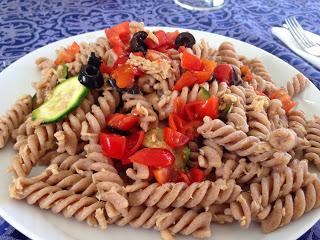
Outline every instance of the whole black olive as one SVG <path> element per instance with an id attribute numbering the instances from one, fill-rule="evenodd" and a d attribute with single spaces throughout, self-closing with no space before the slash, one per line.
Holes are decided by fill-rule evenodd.
<path id="1" fill-rule="evenodd" d="M 146 53 L 146 52 L 148 48 L 144 41 L 147 37 L 148 35 L 147 33 L 143 31 L 138 31 L 140 32 L 137 32 L 133 35 L 131 40 L 130 41 L 130 47 L 133 53 L 134 52 L 140 52 Z"/>
<path id="2" fill-rule="evenodd" d="M 102 87 L 104 82 L 104 81 L 103 77 L 98 68 L 92 65 L 86 65 L 81 68 L 78 79 L 80 83 L 87 87 L 91 89 L 98 88 Z"/>
<path id="3" fill-rule="evenodd" d="M 111 133 L 112 133 L 124 136 L 129 136 L 130 134 L 130 132 L 126 131 L 113 127 L 109 125 L 107 125 L 106 129 Z"/>
<path id="4" fill-rule="evenodd" d="M 90 65 L 94 66 L 99 69 L 100 65 L 101 65 L 102 61 L 101 57 L 96 57 L 95 53 L 93 52 L 92 51 L 88 60 L 88 65 Z"/>
<path id="5" fill-rule="evenodd" d="M 136 86 L 134 86 L 126 90 L 127 93 L 132 94 L 140 94 L 141 92 L 140 88 Z"/>
<path id="6" fill-rule="evenodd" d="M 196 42 L 194 37 L 191 33 L 187 32 L 184 32 L 180 33 L 177 37 L 175 41 L 175 43 L 177 50 L 180 46 L 184 46 L 188 48 L 192 48 L 192 47 L 195 43 Z"/>

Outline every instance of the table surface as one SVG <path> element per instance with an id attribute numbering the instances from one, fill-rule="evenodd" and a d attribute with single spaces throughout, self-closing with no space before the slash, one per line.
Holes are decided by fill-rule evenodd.
<path id="1" fill-rule="evenodd" d="M 131 0 L 109 0 L 105 1 L 99 0 L 57 0 L 53 1 L 43 0 L 1 0 L 0 15 L 0 71 L 19 58 L 30 52 L 51 42 L 70 36 L 105 28 L 126 20 L 142 21 L 148 26 L 167 26 L 187 28 L 212 32 L 231 37 L 247 42 L 263 49 L 277 56 L 290 64 L 307 76 L 320 89 L 320 72 L 307 62 L 283 46 L 281 42 L 273 37 L 270 30 L 272 26 L 281 26 L 285 17 L 295 15 L 304 28 L 320 35 L 320 0 L 226 0 L 225 6 L 220 10 L 212 12 L 202 12 L 185 10 L 174 4 L 172 0 L 151 0 L 147 1 Z M 1 218 L 0 217 L 0 239 L 28 239 Z M 320 221 L 299 239 L 320 240 Z"/>

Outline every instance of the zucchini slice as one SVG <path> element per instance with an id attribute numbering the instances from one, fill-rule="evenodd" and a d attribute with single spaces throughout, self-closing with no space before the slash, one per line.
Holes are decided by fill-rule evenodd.
<path id="1" fill-rule="evenodd" d="M 198 93 L 197 99 L 200 100 L 207 100 L 211 97 L 210 96 L 209 90 L 208 92 L 205 88 L 201 87 Z"/>
<path id="2" fill-rule="evenodd" d="M 62 119 L 69 113 L 79 106 L 89 91 L 89 89 L 80 83 L 77 76 L 75 76 L 66 80 L 55 87 L 50 98 L 38 108 L 32 111 L 32 119 L 35 120 L 41 121 L 41 123 L 51 123 L 56 122 Z"/>

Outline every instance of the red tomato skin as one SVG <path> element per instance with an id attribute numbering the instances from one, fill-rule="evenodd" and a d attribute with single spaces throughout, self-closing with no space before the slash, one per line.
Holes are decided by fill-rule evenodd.
<path id="1" fill-rule="evenodd" d="M 152 39 L 148 38 L 147 37 L 144 41 L 147 46 L 148 46 L 148 49 L 154 49 L 158 46 L 157 43 L 155 43 Z"/>
<path id="2" fill-rule="evenodd" d="M 120 159 L 123 157 L 126 145 L 126 138 L 123 136 L 118 135 L 114 134 L 104 133 L 100 133 L 100 144 L 102 148 L 103 154 L 108 157 L 113 158 Z"/>
<path id="3" fill-rule="evenodd" d="M 125 155 L 129 157 L 130 156 L 136 152 L 139 149 L 143 142 L 144 138 L 144 131 L 139 131 L 134 133 L 133 133 L 129 136 L 127 138 L 126 144 Z"/>
<path id="4" fill-rule="evenodd" d="M 184 72 L 175 84 L 174 86 L 174 90 L 176 90 L 181 91 L 183 87 L 188 87 L 194 85 L 194 84 L 197 80 L 190 71 L 185 71 L 187 72 Z"/>
<path id="5" fill-rule="evenodd" d="M 225 82 L 229 85 L 231 85 L 232 79 L 232 72 L 233 70 L 231 65 L 229 64 L 218 64 L 214 70 L 214 75 L 216 79 L 219 83 L 224 82 Z"/>
<path id="6" fill-rule="evenodd" d="M 168 44 L 168 41 L 166 33 L 163 30 L 159 30 L 155 32 L 155 36 L 157 37 L 159 42 L 158 46 L 162 46 Z"/>
<path id="7" fill-rule="evenodd" d="M 179 35 L 179 31 L 177 30 L 173 32 L 167 32 L 166 34 L 169 46 L 169 48 L 173 48 L 175 45 L 175 41 L 178 35 Z"/>
<path id="8" fill-rule="evenodd" d="M 111 28 L 105 29 L 105 33 L 112 46 L 112 47 L 117 46 L 125 47 L 123 46 L 128 43 L 130 39 L 130 31 L 129 22 L 127 21 L 124 22 L 114 26 Z"/>
<path id="9" fill-rule="evenodd" d="M 196 56 L 192 54 L 187 52 L 188 51 L 184 51 L 182 57 L 181 63 L 181 67 L 187 70 L 194 71 L 200 71 L 204 68 L 203 67 L 201 59 Z"/>
<path id="10" fill-rule="evenodd" d="M 119 66 L 112 72 L 112 76 L 116 81 L 116 83 L 119 88 L 128 88 L 133 86 L 134 80 L 134 71 L 132 66 L 128 64 L 124 64 Z"/>
<path id="11" fill-rule="evenodd" d="M 173 164 L 175 159 L 174 155 L 168 150 L 167 149 L 157 148 L 143 148 L 132 155 L 129 159 L 133 162 L 139 163 L 150 167 L 167 167 Z"/>
<path id="12" fill-rule="evenodd" d="M 218 116 L 219 99 L 215 96 L 211 96 L 208 100 L 206 100 L 202 107 L 198 110 L 199 118 L 202 120 L 204 116 L 209 116 L 213 119 L 217 118 Z"/>
<path id="13" fill-rule="evenodd" d="M 179 182 L 183 182 L 187 184 L 188 185 L 190 185 L 192 183 L 187 173 L 183 172 L 179 172 L 178 175 L 177 180 L 175 181 Z"/>
<path id="14" fill-rule="evenodd" d="M 177 131 L 170 128 L 164 128 L 164 139 L 166 143 L 170 146 L 174 148 L 178 148 L 183 146 L 187 144 L 189 141 L 189 137 Z"/>
<path id="15" fill-rule="evenodd" d="M 203 181 L 205 176 L 203 171 L 201 169 L 194 167 L 192 168 L 191 168 L 189 172 L 190 178 L 192 182 L 201 182 Z"/>
<path id="16" fill-rule="evenodd" d="M 125 114 L 115 113 L 117 114 L 112 114 L 111 117 L 108 118 L 107 125 L 109 125 L 113 127 L 121 130 L 126 131 L 130 130 L 132 128 L 138 123 L 139 119 L 138 117 L 130 114 Z"/>

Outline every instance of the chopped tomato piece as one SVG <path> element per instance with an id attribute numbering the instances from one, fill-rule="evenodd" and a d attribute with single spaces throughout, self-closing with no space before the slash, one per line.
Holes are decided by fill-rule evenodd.
<path id="1" fill-rule="evenodd" d="M 270 99 L 278 99 L 282 102 L 282 106 L 285 111 L 288 112 L 294 107 L 298 104 L 290 99 L 292 98 L 288 95 L 288 94 L 284 89 L 280 89 L 275 91 L 270 94 Z"/>
<path id="2" fill-rule="evenodd" d="M 125 64 L 118 66 L 112 73 L 112 77 L 115 79 L 116 83 L 119 88 L 128 88 L 133 86 L 134 80 L 134 71 L 133 67 L 129 64 Z"/>
<path id="3" fill-rule="evenodd" d="M 112 48 L 113 50 L 119 58 L 124 57 L 122 56 L 126 55 L 126 52 L 122 46 L 117 45 Z"/>
<path id="4" fill-rule="evenodd" d="M 148 49 L 154 49 L 159 45 L 152 40 L 153 39 L 147 38 L 144 40 L 145 43 L 148 47 Z"/>
<path id="5" fill-rule="evenodd" d="M 199 135 L 197 131 L 197 128 L 203 123 L 202 120 L 194 120 L 186 123 L 180 131 L 185 135 L 189 137 L 189 139 L 193 139 Z"/>
<path id="6" fill-rule="evenodd" d="M 214 70 L 214 75 L 216 79 L 219 83 L 224 82 L 225 82 L 229 85 L 230 85 L 232 81 L 232 77 L 233 71 L 232 66 L 229 64 L 218 64 Z"/>
<path id="7" fill-rule="evenodd" d="M 74 55 L 78 53 L 80 50 L 80 46 L 75 42 L 72 43 L 72 44 L 67 50 L 69 53 Z"/>
<path id="8" fill-rule="evenodd" d="M 219 100 L 216 96 L 212 96 L 207 100 L 206 100 L 204 104 L 198 109 L 198 115 L 201 120 L 204 118 L 202 117 L 208 116 L 214 119 L 218 117 L 218 114 Z"/>
<path id="9" fill-rule="evenodd" d="M 112 70 L 112 67 L 109 67 L 104 60 L 103 62 L 102 60 L 102 62 L 99 69 L 102 74 L 104 73 L 111 74 Z"/>
<path id="10" fill-rule="evenodd" d="M 184 172 L 180 172 L 178 173 L 177 182 L 183 182 L 187 184 L 188 185 L 190 185 L 192 183 L 188 175 L 189 174 L 187 174 Z"/>
<path id="11" fill-rule="evenodd" d="M 134 75 L 137 76 L 142 76 L 144 73 L 145 72 L 138 67 L 133 66 Z"/>
<path id="12" fill-rule="evenodd" d="M 178 35 L 179 35 L 179 31 L 177 30 L 173 32 L 168 32 L 166 33 L 168 45 L 169 45 L 169 48 L 173 48 L 175 45 L 175 41 Z"/>
<path id="13" fill-rule="evenodd" d="M 123 159 L 127 159 L 138 150 L 140 146 L 141 146 L 144 139 L 144 131 L 138 131 L 131 134 L 131 135 L 127 137 L 126 146 L 124 155 Z"/>
<path id="14" fill-rule="evenodd" d="M 58 55 L 54 63 L 55 63 L 55 65 L 63 64 L 64 63 L 68 63 L 74 61 L 75 57 L 75 55 L 80 51 L 80 47 L 76 42 L 72 42 L 74 43 L 67 49 L 61 50 Z"/>
<path id="15" fill-rule="evenodd" d="M 184 120 L 181 118 L 175 113 L 170 113 L 169 118 L 169 127 L 172 129 L 177 131 L 183 128 L 185 124 Z"/>
<path id="16" fill-rule="evenodd" d="M 103 154 L 108 157 L 112 158 L 121 159 L 123 156 L 125 151 L 126 145 L 126 137 L 114 134 L 102 133 L 100 133 L 100 144 L 102 148 Z"/>
<path id="17" fill-rule="evenodd" d="M 133 162 L 139 163 L 141 164 L 152 167 L 167 167 L 173 164 L 175 159 L 174 155 L 168 150 L 167 149 L 159 148 L 145 148 L 138 151 L 128 158 Z"/>
<path id="18" fill-rule="evenodd" d="M 185 46 L 181 46 L 178 48 L 178 52 L 183 53 L 186 49 L 186 47 Z"/>
<path id="19" fill-rule="evenodd" d="M 158 46 L 163 46 L 168 44 L 168 41 L 166 33 L 163 30 L 159 30 L 154 33 L 156 37 L 157 37 L 159 42 Z"/>
<path id="20" fill-rule="evenodd" d="M 175 148 L 181 147 L 187 144 L 189 140 L 188 136 L 185 135 L 173 129 L 169 128 L 164 128 L 164 139 L 167 144 L 172 147 Z"/>
<path id="21" fill-rule="evenodd" d="M 216 66 L 217 65 L 215 61 L 212 61 L 203 59 L 202 61 L 203 69 L 202 71 L 192 71 L 192 73 L 197 79 L 197 83 L 200 84 L 208 81 L 211 80 L 212 77 Z"/>
<path id="22" fill-rule="evenodd" d="M 169 182 L 170 179 L 172 174 L 172 167 L 170 166 L 162 168 L 154 168 L 152 171 L 154 176 L 158 183 L 163 184 Z"/>
<path id="23" fill-rule="evenodd" d="M 141 52 L 133 52 L 132 54 L 136 56 L 144 57 L 144 53 L 140 51 Z"/>
<path id="24" fill-rule="evenodd" d="M 201 169 L 194 167 L 195 168 L 191 168 L 189 172 L 189 175 L 192 182 L 200 182 L 204 180 L 204 173 Z"/>
<path id="25" fill-rule="evenodd" d="M 187 71 L 182 74 L 182 75 L 175 84 L 174 86 L 174 90 L 176 90 L 181 91 L 183 87 L 187 87 L 192 86 L 195 82 L 196 84 L 197 79 L 196 78 L 191 72 Z"/>
<path id="26" fill-rule="evenodd" d="M 130 114 L 126 114 L 116 113 L 114 115 L 113 113 L 109 119 L 108 118 L 107 125 L 109 125 L 112 127 L 125 131 L 129 130 L 135 126 L 138 123 L 139 119 L 138 117 Z"/>
<path id="27" fill-rule="evenodd" d="M 201 59 L 196 56 L 192 54 L 187 52 L 188 51 L 184 51 L 182 57 L 181 63 L 181 67 L 187 70 L 195 71 L 199 71 L 203 69 L 203 67 Z"/>
<path id="28" fill-rule="evenodd" d="M 253 80 L 253 76 L 251 71 L 249 67 L 246 65 L 240 67 L 241 75 L 244 81 L 245 81 L 249 82 Z"/>
<path id="29" fill-rule="evenodd" d="M 112 46 L 113 47 L 117 46 L 121 46 L 123 48 L 125 44 L 128 44 L 130 40 L 130 31 L 129 22 L 127 21 L 124 22 L 119 24 L 111 28 L 105 29 L 105 33 Z"/>

